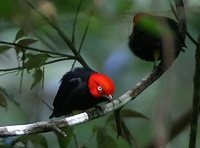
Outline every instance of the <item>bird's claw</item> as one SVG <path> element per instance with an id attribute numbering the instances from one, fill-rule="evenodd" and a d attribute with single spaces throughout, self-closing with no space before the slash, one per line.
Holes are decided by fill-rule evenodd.
<path id="1" fill-rule="evenodd" d="M 104 114 L 104 110 L 103 106 L 99 105 L 94 106 L 96 107 L 96 113 L 100 116 L 102 116 Z"/>

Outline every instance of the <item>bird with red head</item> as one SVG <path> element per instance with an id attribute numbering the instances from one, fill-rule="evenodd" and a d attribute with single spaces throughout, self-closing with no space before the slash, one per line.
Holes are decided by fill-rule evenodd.
<path id="1" fill-rule="evenodd" d="M 86 110 L 94 107 L 103 102 L 108 102 L 112 101 L 112 97 L 114 93 L 115 87 L 113 80 L 107 76 L 103 74 L 96 72 L 89 68 L 75 68 L 75 69 L 66 73 L 61 80 L 61 84 L 56 95 L 54 100 L 53 103 L 54 108 L 52 113 L 49 118 L 58 117 L 62 116 L 63 115 L 69 115 L 73 113 L 73 111 L 80 110 Z"/>

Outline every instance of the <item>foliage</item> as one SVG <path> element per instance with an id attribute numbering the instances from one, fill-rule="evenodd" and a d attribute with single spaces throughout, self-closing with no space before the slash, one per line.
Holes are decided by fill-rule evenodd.
<path id="1" fill-rule="evenodd" d="M 9 115 L 10 107 L 12 103 L 21 105 L 28 122 L 47 119 L 49 113 L 47 110 L 44 114 L 41 108 L 45 108 L 42 102 L 43 99 L 48 104 L 52 104 L 54 95 L 50 96 L 52 90 L 47 91 L 44 95 L 40 93 L 50 86 L 51 82 L 57 80 L 67 71 L 71 69 L 73 64 L 70 60 L 74 61 L 74 66 L 91 66 L 110 75 L 115 80 L 117 89 L 116 96 L 131 88 L 135 82 L 142 78 L 151 69 L 152 65 L 134 58 L 128 51 L 127 46 L 127 41 L 132 28 L 132 18 L 135 12 L 146 10 L 154 13 L 173 17 L 169 5 L 162 1 L 158 4 L 153 1 L 143 4 L 136 0 L 98 1 L 94 0 L 62 1 L 53 0 L 49 1 L 34 1 L 18 0 L 14 1 L 10 0 L 0 1 L 0 77 L 0 115 L 3 121 L 5 111 Z M 62 148 L 74 146 L 74 133 L 78 138 L 78 145 L 85 147 L 119 147 L 131 145 L 143 147 L 148 145 L 154 135 L 158 134 L 155 140 L 159 140 L 158 133 L 162 131 L 167 133 L 170 129 L 170 126 L 176 118 L 190 108 L 192 87 L 191 80 L 193 76 L 193 49 L 196 44 L 195 37 L 200 25 L 199 1 L 196 5 L 192 5 L 192 2 L 188 2 L 186 14 L 188 18 L 187 27 L 184 28 L 184 20 L 182 30 L 185 31 L 188 27 L 187 38 L 187 42 L 188 50 L 180 55 L 170 71 L 159 81 L 138 97 L 142 98 L 135 101 L 129 106 L 122 109 L 121 113 L 123 132 L 121 136 L 124 141 L 116 140 L 116 128 L 113 114 L 99 121 L 95 121 L 87 125 L 85 129 L 78 131 L 76 129 L 64 129 L 68 136 L 67 139 L 56 133 L 57 140 L 53 134 L 47 135 L 32 135 L 16 137 L 12 139 L 1 138 L 0 147 L 20 146 L 25 147 L 29 146 L 36 147 L 56 147 L 60 146 Z M 184 147 L 188 131 L 178 135 L 180 136 L 169 144 L 175 147 Z M 176 18 L 180 21 L 180 11 L 176 11 L 176 5 L 172 3 L 171 8 L 173 12 L 179 14 Z M 18 85 L 22 85 L 23 94 L 19 94 L 17 89 Z M 89 134 L 93 126 L 92 136 L 86 140 L 85 139 Z M 121 61 L 121 56 L 125 56 L 124 61 Z M 136 120 L 136 118 L 146 119 L 148 120 Z M 96 136 L 96 141 L 91 140 Z M 7 111 L 1 110 L 6 107 Z M 12 141 L 7 144 L 6 140 Z M 188 36 L 192 33 L 192 38 Z M 108 66 L 110 61 L 112 66 Z M 53 90 L 58 87 L 53 86 Z M 7 94 L 12 94 L 13 98 Z M 10 103 L 8 99 L 12 100 Z M 40 86 L 41 83 L 45 84 Z"/>

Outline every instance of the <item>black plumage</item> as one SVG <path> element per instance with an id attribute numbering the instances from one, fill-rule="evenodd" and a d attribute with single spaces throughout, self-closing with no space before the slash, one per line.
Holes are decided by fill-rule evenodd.
<path id="1" fill-rule="evenodd" d="M 163 60 L 164 59 L 162 58 L 167 56 L 163 54 L 173 54 L 174 57 L 178 56 L 183 47 L 186 47 L 185 43 L 185 39 L 180 30 L 177 22 L 170 18 L 162 16 L 156 16 L 146 13 L 139 13 L 134 16 L 133 24 L 134 22 L 133 30 L 129 38 L 129 46 L 130 48 L 136 56 L 144 60 L 149 61 Z M 164 41 L 165 37 L 169 37 L 172 40 L 170 48 L 172 47 L 174 49 L 167 49 L 167 51 L 163 51 L 164 47 L 169 45 L 164 44 Z M 171 35 L 169 36 L 166 35 Z"/>
<path id="2" fill-rule="evenodd" d="M 96 99 L 92 96 L 88 87 L 88 80 L 91 74 L 95 73 L 97 73 L 89 68 L 75 68 L 75 69 L 66 73 L 61 80 L 61 84 L 53 102 L 54 109 L 52 114 L 51 114 L 49 118 L 55 117 L 59 117 L 63 115 L 68 115 L 72 113 L 73 111 L 78 110 L 85 110 L 94 107 L 101 102 L 108 101 L 106 98 Z"/>

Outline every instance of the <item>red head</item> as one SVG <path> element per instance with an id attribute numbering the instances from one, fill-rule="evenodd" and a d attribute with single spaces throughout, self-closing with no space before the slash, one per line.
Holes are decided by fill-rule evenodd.
<path id="1" fill-rule="evenodd" d="M 92 74 L 91 74 L 88 82 L 88 86 L 90 90 L 90 93 L 96 98 L 105 97 L 109 99 L 111 102 L 112 98 L 115 88 L 115 86 L 113 80 L 107 76 L 103 74 L 98 73 L 94 73 Z"/>

